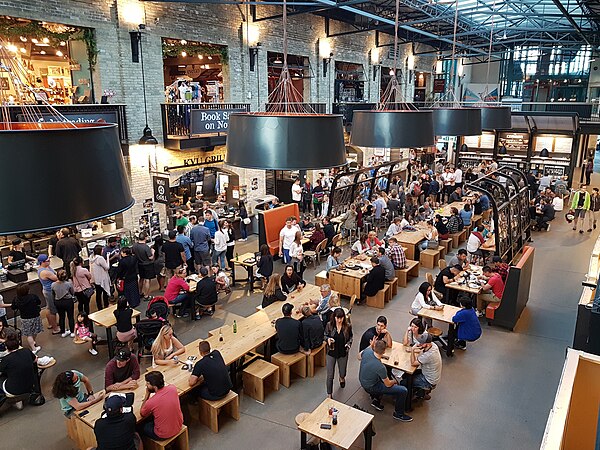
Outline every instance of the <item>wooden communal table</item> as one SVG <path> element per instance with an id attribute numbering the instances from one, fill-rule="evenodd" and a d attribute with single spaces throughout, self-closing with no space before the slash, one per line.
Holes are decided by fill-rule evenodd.
<path id="1" fill-rule="evenodd" d="M 455 336 L 455 326 L 452 319 L 457 312 L 461 310 L 461 308 L 445 304 L 443 310 L 421 309 L 418 314 L 419 317 L 427 318 L 438 321 L 443 322 L 448 324 L 448 339 L 447 343 L 444 339 L 440 338 L 440 342 L 442 343 L 442 347 L 446 350 L 446 355 L 449 357 L 453 356 Z"/>
<path id="2" fill-rule="evenodd" d="M 416 260 L 415 256 L 417 252 L 416 251 L 416 245 L 420 242 L 426 238 L 426 232 L 421 226 L 417 225 L 416 227 L 416 231 L 403 231 L 395 235 L 394 236 L 403 247 L 406 248 L 405 252 L 406 258 L 412 260 Z"/>
<path id="3" fill-rule="evenodd" d="M 413 377 L 415 372 L 418 367 L 416 367 L 411 364 L 410 353 L 410 347 L 406 347 L 402 343 L 393 341 L 391 349 L 387 347 L 381 361 L 385 366 L 403 371 L 406 375 L 407 384 L 406 386 L 408 391 L 405 402 L 405 408 L 408 412 L 412 410 L 413 382 Z"/>
<path id="4" fill-rule="evenodd" d="M 360 299 L 362 290 L 362 282 L 363 280 L 371 270 L 372 266 L 368 258 L 364 260 L 355 257 L 346 259 L 343 263 L 344 265 L 344 269 L 335 268 L 330 271 L 328 279 L 331 289 L 338 292 L 340 294 L 350 297 L 355 294 L 359 300 Z M 348 266 L 360 266 L 360 269 L 349 269 Z"/>
<path id="5" fill-rule="evenodd" d="M 455 208 L 459 211 L 463 208 L 466 203 L 466 202 L 462 201 L 464 202 L 454 202 L 447 205 L 439 209 L 435 210 L 435 213 L 440 215 L 444 217 L 450 217 L 451 215 L 451 208 Z"/>
<path id="6" fill-rule="evenodd" d="M 494 235 L 493 235 L 487 239 L 481 247 L 481 250 L 485 251 L 489 251 L 493 253 L 495 253 L 496 252 L 495 239 Z"/>
<path id="7" fill-rule="evenodd" d="M 298 426 L 301 433 L 301 449 L 307 449 L 307 434 L 314 436 L 335 446 L 343 449 L 348 450 L 364 431 L 365 450 L 371 450 L 372 446 L 372 423 L 374 416 L 332 399 L 325 399 L 312 413 L 308 414 Z M 335 407 L 338 411 L 338 421 L 337 425 L 331 425 L 331 429 L 321 429 L 320 424 L 332 424 L 332 420 L 329 414 L 329 407 Z"/>
<path id="8" fill-rule="evenodd" d="M 482 289 L 481 285 L 476 286 L 475 283 L 469 282 L 465 282 L 464 278 L 460 281 L 455 281 L 446 285 L 446 287 L 452 289 L 468 293 L 476 296 L 480 293 Z M 459 277 L 463 277 L 467 274 L 465 273 L 468 272 L 477 276 L 482 275 L 481 267 L 476 265 L 471 264 L 468 271 L 463 271 L 459 275 Z"/>
<path id="9" fill-rule="evenodd" d="M 105 328 L 107 341 L 109 359 L 112 359 L 114 355 L 113 339 L 112 332 L 112 327 L 116 325 L 116 319 L 114 315 L 117 305 L 110 305 L 110 306 L 99 311 L 89 314 L 89 319 L 95 324 Z M 132 317 L 137 322 L 139 321 L 140 311 L 133 309 Z"/>
<path id="10" fill-rule="evenodd" d="M 254 289 L 254 268 L 257 264 L 256 259 L 256 254 L 248 252 L 233 258 L 232 261 L 233 265 L 231 286 L 235 285 L 236 282 L 235 271 L 236 266 L 241 266 L 246 270 L 247 274 L 247 278 L 239 281 L 247 281 L 249 284 L 249 288 L 252 293 Z"/>
<path id="11" fill-rule="evenodd" d="M 264 308 L 260 305 L 256 307 L 256 311 L 263 311 L 268 317 L 270 321 L 276 320 L 282 316 L 281 308 L 284 303 L 290 303 L 295 307 L 292 313 L 292 317 L 297 319 L 303 316 L 299 311 L 299 309 L 303 304 L 308 302 L 312 299 L 320 299 L 320 287 L 312 284 L 308 284 L 300 291 L 295 291 L 287 297 L 286 301 L 280 302 L 276 302 Z"/>

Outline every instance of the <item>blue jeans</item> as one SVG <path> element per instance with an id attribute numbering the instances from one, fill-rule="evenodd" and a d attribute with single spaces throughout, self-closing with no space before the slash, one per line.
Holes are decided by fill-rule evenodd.
<path id="1" fill-rule="evenodd" d="M 283 260 L 284 264 L 288 264 L 291 262 L 291 258 L 289 253 L 289 249 L 283 249 Z"/>
<path id="2" fill-rule="evenodd" d="M 247 226 L 244 222 L 243 224 L 243 218 L 240 225 L 241 238 L 244 239 L 248 238 L 247 237 Z"/>
<path id="3" fill-rule="evenodd" d="M 226 267 L 226 257 L 225 259 L 226 254 L 226 250 L 219 252 L 215 250 L 214 249 L 212 259 L 212 263 L 215 264 L 219 263 L 220 267 L 223 271 Z"/>
<path id="4" fill-rule="evenodd" d="M 423 374 L 424 373 L 418 373 L 413 376 L 413 388 L 420 389 L 429 390 L 433 388 L 433 385 L 432 385 L 428 382 Z"/>
<path id="5" fill-rule="evenodd" d="M 169 303 L 173 305 L 179 304 L 183 305 L 181 307 L 180 314 L 182 314 L 187 311 L 189 311 L 192 309 L 191 304 L 193 300 L 193 297 L 188 293 L 181 293 L 173 300 L 169 302 Z"/>
<path id="6" fill-rule="evenodd" d="M 395 397 L 395 411 L 397 415 L 404 414 L 405 400 L 408 392 L 406 387 L 399 385 L 394 385 L 390 387 L 386 387 L 383 381 L 379 381 L 375 386 L 369 389 L 365 389 L 371 396 L 371 397 L 379 400 L 382 395 L 389 395 Z"/>
<path id="7" fill-rule="evenodd" d="M 154 418 L 152 417 L 146 422 L 144 424 L 142 428 L 142 434 L 143 434 L 155 440 L 160 440 L 165 439 L 158 436 L 157 436 L 154 430 Z"/>

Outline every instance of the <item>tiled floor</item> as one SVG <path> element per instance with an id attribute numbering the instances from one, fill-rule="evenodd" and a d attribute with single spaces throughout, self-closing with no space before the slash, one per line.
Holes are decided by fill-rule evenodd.
<path id="1" fill-rule="evenodd" d="M 453 359 L 445 358 L 442 380 L 429 401 L 413 410 L 413 423 L 398 423 L 391 418 L 392 404 L 386 401 L 386 411 L 376 412 L 369 405 L 369 398 L 359 386 L 357 352 L 359 335 L 376 320 L 381 311 L 359 305 L 353 312 L 355 343 L 350 357 L 346 387 L 342 390 L 335 384 L 334 398 L 350 404 L 357 403 L 375 414 L 374 449 L 420 448 L 435 449 L 538 449 L 560 376 L 566 348 L 571 342 L 581 284 L 597 232 L 581 235 L 573 233 L 561 214 L 556 216 L 551 232 L 534 234 L 536 251 L 530 301 L 513 333 L 484 325 L 484 335 L 465 352 L 459 351 Z M 296 379 L 289 389 L 283 388 L 267 396 L 264 405 L 241 395 L 241 421 L 226 421 L 217 435 L 197 423 L 188 424 L 190 431 L 190 449 L 219 448 L 224 450 L 241 448 L 280 449 L 298 449 L 300 441 L 293 419 L 298 412 L 311 410 L 325 398 L 325 369 L 319 369 L 314 379 Z M 66 437 L 64 421 L 57 402 L 51 395 L 51 383 L 59 370 L 78 369 L 90 377 L 96 390 L 102 388 L 104 364 L 107 360 L 106 348 L 101 347 L 98 357 L 91 356 L 83 346 L 76 346 L 69 340 L 45 333 L 38 339 L 43 347 L 40 355 L 51 354 L 59 363 L 44 375 L 43 386 L 48 403 L 41 407 L 27 407 L 22 411 L 3 407 L 0 417 L 0 434 L 3 449 L 32 449 L 40 447 L 59 450 L 75 448 Z M 259 292 L 251 294 L 239 285 L 230 296 L 221 298 L 217 315 L 197 322 L 175 319 L 175 329 L 181 340 L 187 342 L 207 335 L 207 331 L 232 322 L 235 317 L 251 315 L 262 298 Z M 426 271 L 422 269 L 420 278 L 411 280 L 384 309 L 393 337 L 399 341 L 410 320 L 407 310 Z M 255 236 L 244 243 L 238 243 L 237 252 L 254 251 L 257 245 Z M 310 282 L 314 281 L 314 269 L 308 269 L 304 277 Z M 361 439 L 354 446 L 362 449 Z M 278 261 L 276 270 L 283 269 Z M 146 358 L 144 368 L 149 364 Z"/>

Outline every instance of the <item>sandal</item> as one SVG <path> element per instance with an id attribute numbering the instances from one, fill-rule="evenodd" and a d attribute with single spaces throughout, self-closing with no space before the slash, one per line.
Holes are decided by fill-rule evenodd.
<path id="1" fill-rule="evenodd" d="M 60 331 L 52 331 L 52 335 L 58 335 L 63 333 L 59 330 Z"/>

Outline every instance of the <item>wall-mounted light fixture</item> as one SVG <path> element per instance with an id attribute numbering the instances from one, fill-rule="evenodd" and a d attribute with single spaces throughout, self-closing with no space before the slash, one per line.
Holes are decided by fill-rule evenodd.
<path id="1" fill-rule="evenodd" d="M 437 75 L 441 75 L 443 72 L 443 61 L 442 59 L 438 59 L 436 62 L 435 72 Z"/>
<path id="2" fill-rule="evenodd" d="M 318 43 L 319 51 L 319 55 L 323 60 L 323 77 L 327 77 L 327 69 L 333 55 L 329 39 L 325 38 L 320 38 Z"/>
<path id="3" fill-rule="evenodd" d="M 250 71 L 253 72 L 255 71 L 256 62 L 258 54 L 258 48 L 262 45 L 259 41 L 260 32 L 259 27 L 255 24 L 246 22 L 242 24 L 242 29 L 244 41 L 248 46 L 249 50 Z"/>
<path id="4" fill-rule="evenodd" d="M 120 11 L 120 15 L 122 19 L 126 24 L 131 25 L 137 26 L 145 22 L 144 19 L 145 15 L 144 8 L 142 4 L 136 1 L 126 4 Z"/>
<path id="5" fill-rule="evenodd" d="M 412 81 L 413 73 L 415 65 L 415 59 L 413 54 L 409 54 L 406 59 L 406 67 L 408 74 L 408 83 L 412 83 Z"/>
<path id="6" fill-rule="evenodd" d="M 373 81 L 376 81 L 377 73 L 380 67 L 381 63 L 381 56 L 380 49 L 376 47 L 370 50 L 370 61 L 373 67 Z"/>

